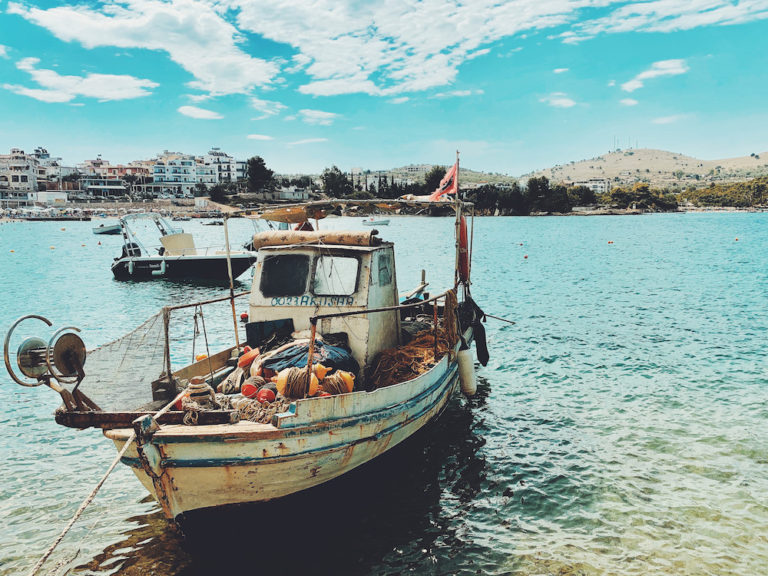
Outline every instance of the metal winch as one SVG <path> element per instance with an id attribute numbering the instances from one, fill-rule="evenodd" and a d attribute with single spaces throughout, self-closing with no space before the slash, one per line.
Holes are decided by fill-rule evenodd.
<path id="1" fill-rule="evenodd" d="M 8 373 L 15 382 L 26 387 L 36 387 L 44 384 L 60 394 L 67 410 L 74 411 L 89 411 L 101 409 L 83 393 L 77 389 L 85 376 L 84 367 L 87 355 L 84 343 L 77 333 L 81 330 L 73 325 L 56 330 L 47 342 L 40 337 L 28 337 L 21 342 L 16 353 L 16 363 L 19 370 L 26 380 L 18 376 L 12 366 L 9 352 L 11 337 L 14 331 L 22 322 L 33 319 L 39 320 L 52 328 L 53 323 L 41 315 L 27 315 L 20 318 L 13 323 L 6 334 L 3 351 L 5 364 Z M 74 385 L 71 393 L 64 385 Z"/>

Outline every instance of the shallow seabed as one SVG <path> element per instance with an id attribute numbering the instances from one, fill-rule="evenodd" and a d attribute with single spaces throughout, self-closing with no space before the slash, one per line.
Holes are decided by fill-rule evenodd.
<path id="1" fill-rule="evenodd" d="M 490 364 L 478 370 L 481 391 L 471 402 L 456 397 L 438 422 L 376 461 L 331 484 L 276 504 L 238 508 L 232 514 L 193 517 L 187 541 L 172 531 L 129 470 L 120 466 L 55 556 L 53 562 L 71 559 L 72 574 L 191 575 L 227 570 L 251 573 L 424 574 L 679 574 L 756 575 L 768 572 L 768 380 L 765 360 L 768 323 L 768 214 L 676 214 L 610 217 L 478 218 L 474 229 L 473 295 L 486 312 L 516 320 L 515 327 L 488 320 Z M 21 313 L 42 313 L 59 325 L 80 325 L 88 347 L 104 343 L 136 326 L 166 303 L 218 295 L 221 289 L 163 282 L 123 283 L 112 280 L 108 265 L 119 252 L 119 238 L 92 236 L 90 222 L 0 224 L 0 327 L 3 331 Z M 18 388 L 0 374 L 0 575 L 26 572 L 58 533 L 116 454 L 111 444 L 93 430 L 79 432 L 55 426 L 51 414 L 59 399 L 50 390 Z M 380 235 L 396 242 L 400 290 L 417 284 L 423 267 L 435 292 L 452 280 L 452 221 L 443 218 L 393 217 Z M 359 218 L 324 220 L 322 227 L 364 229 Z M 191 221 L 184 228 L 210 237 L 224 233 Z M 244 242 L 250 225 L 236 220 L 230 237 Z M 189 347 L 189 327 L 179 345 Z M 228 324 L 210 318 L 209 328 Z"/>

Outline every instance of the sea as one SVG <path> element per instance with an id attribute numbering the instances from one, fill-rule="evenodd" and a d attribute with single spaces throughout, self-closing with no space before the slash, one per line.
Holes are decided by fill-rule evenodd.
<path id="1" fill-rule="evenodd" d="M 627 216 L 477 217 L 473 224 L 472 296 L 486 313 L 513 321 L 514 325 L 488 317 L 486 327 L 490 360 L 485 368 L 477 364 L 478 394 L 469 400 L 457 394 L 438 420 L 379 458 L 333 482 L 289 499 L 200 520 L 185 537 L 175 530 L 127 467 L 119 466 L 53 556 L 43 573 L 83 575 L 323 574 L 718 575 L 763 575 L 768 567 L 768 213 L 677 213 Z M 49 338 L 55 329 L 75 325 L 90 350 L 133 330 L 163 306 L 227 295 L 227 287 L 165 281 L 131 282 L 113 280 L 109 266 L 120 251 L 121 237 L 93 236 L 94 222 L 17 222 L 0 224 L 0 332 L 24 314 L 43 314 L 55 327 L 30 319 L 13 336 L 11 360 L 22 335 Z M 22 387 L 0 372 L 0 575 L 27 573 L 63 528 L 113 460 L 116 449 L 98 431 L 66 429 L 53 423 L 59 396 L 47 387 Z M 453 219 L 392 216 L 378 235 L 395 243 L 397 280 L 401 292 L 420 283 L 422 268 L 434 294 L 452 282 L 454 261 Z M 234 327 L 227 307 L 206 317 L 209 346 L 232 344 Z M 175 365 L 192 360 L 191 345 L 202 346 L 191 308 L 184 317 Z M 179 223 L 202 243 L 223 242 L 223 229 L 196 221 Z M 236 249 L 255 230 L 251 221 L 231 220 L 230 239 Z M 369 230 L 358 216 L 322 220 L 320 228 Z M 250 280 L 246 274 L 234 289 L 249 290 Z M 241 298 L 236 312 L 247 310 Z"/>

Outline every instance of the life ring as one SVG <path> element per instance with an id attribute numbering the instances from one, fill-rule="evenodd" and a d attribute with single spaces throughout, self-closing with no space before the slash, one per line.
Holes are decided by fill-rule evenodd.
<path id="1" fill-rule="evenodd" d="M 467 227 L 465 218 L 462 214 L 460 218 L 459 235 L 458 270 L 459 274 L 459 279 L 463 282 L 468 282 L 469 278 L 469 261 L 468 244 Z"/>

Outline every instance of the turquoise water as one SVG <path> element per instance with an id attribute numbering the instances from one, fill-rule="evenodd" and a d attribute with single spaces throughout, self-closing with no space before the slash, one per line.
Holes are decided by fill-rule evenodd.
<path id="1" fill-rule="evenodd" d="M 457 398 L 437 423 L 406 444 L 316 495 L 228 521 L 197 544 L 174 535 L 130 471 L 120 466 L 63 545 L 57 559 L 73 556 L 74 574 L 203 574 L 224 568 L 254 571 L 274 564 L 272 573 L 445 574 L 764 574 L 768 569 L 768 382 L 764 349 L 768 327 L 768 214 L 673 214 L 612 217 L 477 218 L 472 294 L 486 312 L 516 320 L 515 327 L 488 320 L 490 363 L 479 370 L 480 391 L 472 402 Z M 92 236 L 92 223 L 15 223 L 0 225 L 0 330 L 24 313 L 42 313 L 59 325 L 76 324 L 90 348 L 123 334 L 166 303 L 220 295 L 221 289 L 160 282 L 122 283 L 112 280 L 108 265 L 119 250 L 119 238 Z M 59 402 L 51 390 L 19 388 L 0 374 L 0 575 L 27 570 L 58 533 L 114 457 L 114 448 L 93 430 L 81 432 L 57 427 L 50 414 Z M 416 284 L 424 267 L 435 291 L 452 280 L 452 224 L 448 219 L 394 217 L 380 235 L 396 242 L 398 282 L 402 290 Z M 359 219 L 327 219 L 323 227 L 363 229 Z M 231 232 L 233 243 L 245 240 L 251 224 L 238 220 Z M 184 222 L 192 232 L 217 239 L 222 230 Z"/>

